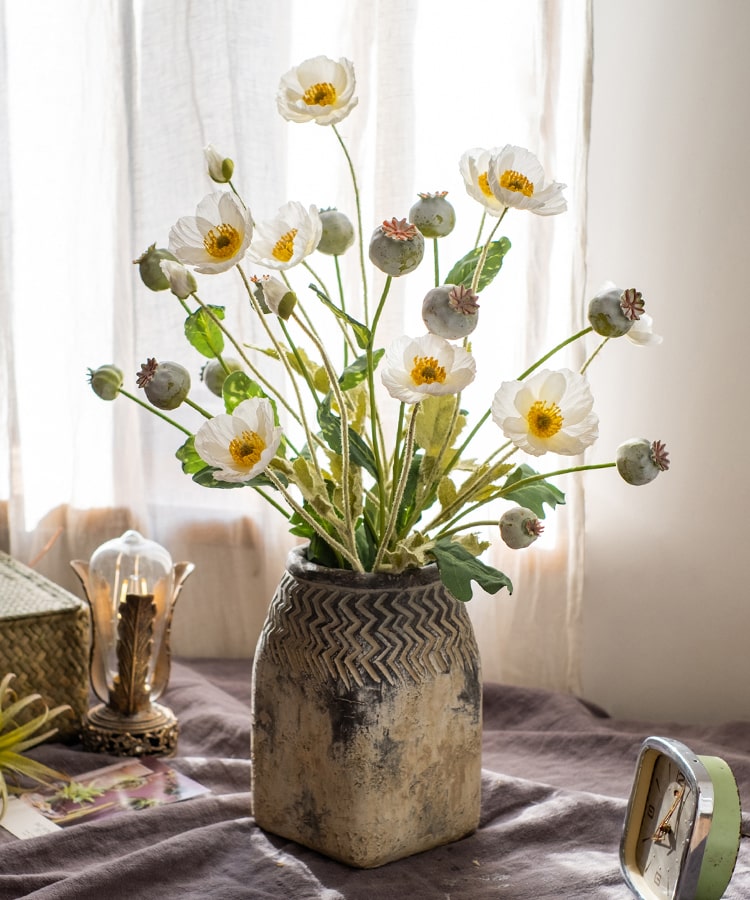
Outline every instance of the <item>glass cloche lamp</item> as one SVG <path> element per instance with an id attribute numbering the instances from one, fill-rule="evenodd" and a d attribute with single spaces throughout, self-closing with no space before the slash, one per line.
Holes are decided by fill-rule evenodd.
<path id="1" fill-rule="evenodd" d="M 171 709 L 156 702 L 166 689 L 170 671 L 170 633 L 173 610 L 182 585 L 194 568 L 191 562 L 173 564 L 170 554 L 160 545 L 144 538 L 136 530 L 128 530 L 121 537 L 108 541 L 95 550 L 89 562 L 74 560 L 70 563 L 81 581 L 91 610 L 92 624 L 90 660 L 90 677 L 93 690 L 101 703 L 92 707 L 84 718 L 81 739 L 85 749 L 125 756 L 170 755 L 176 751 L 179 724 Z"/>

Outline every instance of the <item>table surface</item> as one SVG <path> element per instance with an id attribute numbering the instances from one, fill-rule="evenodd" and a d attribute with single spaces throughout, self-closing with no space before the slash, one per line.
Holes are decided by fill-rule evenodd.
<path id="1" fill-rule="evenodd" d="M 650 734 L 679 738 L 698 754 L 721 756 L 732 766 L 745 805 L 750 809 L 750 722 L 697 726 L 616 720 L 572 696 L 503 685 L 485 684 L 482 816 L 478 832 L 462 840 L 373 870 L 355 870 L 259 829 L 253 821 L 250 788 L 250 662 L 246 660 L 182 660 L 174 663 L 168 691 L 163 700 L 178 716 L 181 730 L 177 754 L 170 762 L 178 771 L 208 787 L 212 793 L 177 803 L 70 826 L 58 832 L 21 842 L 0 828 L 0 900 L 30 897 L 40 900 L 90 900 L 155 897 L 203 900 L 276 900 L 375 900 L 408 897 L 412 900 L 539 900 L 543 898 L 625 900 L 631 896 L 619 872 L 618 845 L 640 743 Z M 48 744 L 29 753 L 73 776 L 118 760 L 58 744 Z M 730 900 L 750 898 L 750 848 L 743 838 L 734 877 L 725 895 Z M 743 832 L 750 835 L 750 818 L 743 814 Z"/>

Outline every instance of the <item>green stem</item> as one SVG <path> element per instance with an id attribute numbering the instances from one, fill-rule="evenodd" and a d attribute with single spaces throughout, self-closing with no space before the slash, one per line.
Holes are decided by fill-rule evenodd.
<path id="1" fill-rule="evenodd" d="M 340 308 L 342 312 L 346 313 L 346 301 L 342 278 L 341 270 L 338 255 L 334 255 L 334 263 L 340 303 Z M 346 339 L 344 343 L 343 352 L 343 364 L 345 369 L 348 364 L 348 356 L 349 346 L 353 346 L 352 341 L 347 329 L 342 328 Z"/>
<path id="2" fill-rule="evenodd" d="M 193 401 L 188 397 L 185 397 L 183 401 L 185 404 L 193 408 L 207 419 L 213 418 L 213 415 L 205 410 Z"/>
<path id="3" fill-rule="evenodd" d="M 533 364 L 518 377 L 517 381 L 522 381 L 552 356 L 571 343 L 590 333 L 593 329 L 589 326 L 566 339 L 557 345 Z"/>
<path id="4" fill-rule="evenodd" d="M 339 541 L 325 530 L 314 518 L 309 515 L 302 505 L 297 502 L 270 468 L 266 468 L 265 474 L 284 497 L 289 506 L 333 549 L 349 562 L 354 570 L 361 573 L 364 569 L 358 557 Z"/>
<path id="5" fill-rule="evenodd" d="M 484 227 L 487 215 L 485 210 L 483 210 L 482 215 L 480 221 L 479 229 L 475 240 L 474 249 L 478 247 L 481 241 L 481 237 Z"/>
<path id="6" fill-rule="evenodd" d="M 356 542 L 350 495 L 351 486 L 350 481 L 349 432 L 348 416 L 345 399 L 338 380 L 336 372 L 327 354 L 324 346 L 314 329 L 310 328 L 296 314 L 292 313 L 295 322 L 313 343 L 316 347 L 320 355 L 328 376 L 331 388 L 339 407 L 342 449 L 342 497 L 347 535 L 351 551 L 356 557 Z"/>
<path id="7" fill-rule="evenodd" d="M 122 388 L 119 388 L 118 393 L 133 401 L 151 413 L 159 417 L 187 435 L 191 437 L 193 433 L 188 429 L 166 415 L 159 410 Z"/>
<path id="8" fill-rule="evenodd" d="M 416 403 L 412 408 L 404 448 L 403 460 L 400 477 L 391 508 L 387 526 L 380 543 L 372 571 L 377 571 L 395 528 L 399 509 L 403 497 L 414 452 L 414 438 L 416 427 L 416 417 L 420 403 Z"/>
<path id="9" fill-rule="evenodd" d="M 252 291 L 247 278 L 239 264 L 236 268 L 245 286 L 250 303 L 273 345 L 279 359 L 286 371 L 295 394 L 299 411 L 298 419 L 304 430 L 308 446 L 311 451 L 311 460 L 318 475 L 322 476 L 316 456 L 312 449 L 315 445 L 315 439 L 310 429 L 300 391 L 294 371 L 287 357 L 286 350 L 281 345 L 266 321 L 266 317 Z"/>
<path id="10" fill-rule="evenodd" d="M 433 249 L 434 271 L 434 281 L 436 287 L 440 285 L 439 266 L 439 262 L 438 239 L 433 237 Z"/>
<path id="11" fill-rule="evenodd" d="M 242 347 L 223 323 L 207 305 L 201 301 L 197 294 L 193 294 L 194 299 L 208 315 L 234 347 L 241 359 L 258 382 L 263 386 L 267 393 L 274 396 L 297 422 L 301 424 L 301 420 L 295 409 L 288 402 L 275 386 L 268 381 L 253 364 Z"/>
<path id="12" fill-rule="evenodd" d="M 374 377 L 374 363 L 373 359 L 374 343 L 377 326 L 392 282 L 392 276 L 388 275 L 386 279 L 381 297 L 370 330 L 370 338 L 366 349 L 367 365 L 367 375 L 370 409 L 371 431 L 371 440 L 376 470 L 380 473 L 384 472 L 383 465 L 383 459 L 385 455 L 383 435 L 377 406 Z M 377 485 L 379 500 L 379 529 L 381 536 L 385 525 L 385 499 L 386 495 L 384 478 L 379 478 Z"/>
<path id="13" fill-rule="evenodd" d="M 471 291 L 476 293 L 482 271 L 484 267 L 490 246 L 493 238 L 499 226 L 508 210 L 507 206 L 498 218 L 483 246 L 481 254 L 471 282 Z"/>
<path id="14" fill-rule="evenodd" d="M 580 374 L 584 374 L 589 366 L 594 360 L 611 338 L 605 337 L 585 362 L 580 371 Z"/>
<path id="15" fill-rule="evenodd" d="M 355 169 L 351 157 L 345 144 L 336 126 L 332 125 L 332 129 L 345 155 L 351 175 L 355 199 L 357 222 L 360 265 L 362 281 L 363 298 L 364 324 L 369 325 L 367 275 L 364 253 L 364 242 L 362 228 L 362 223 L 361 204 Z"/>
<path id="16" fill-rule="evenodd" d="M 446 529 L 442 530 L 436 534 L 435 539 L 436 541 L 443 537 L 447 537 L 460 532 L 466 532 L 480 527 L 493 526 L 498 527 L 498 519 L 493 519 L 491 520 L 479 520 L 461 525 L 450 529 Z"/>

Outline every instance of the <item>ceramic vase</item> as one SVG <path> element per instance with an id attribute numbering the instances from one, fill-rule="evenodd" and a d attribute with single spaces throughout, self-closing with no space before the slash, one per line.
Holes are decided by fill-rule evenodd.
<path id="1" fill-rule="evenodd" d="M 477 645 L 466 607 L 445 590 L 434 565 L 400 574 L 361 574 L 318 566 L 306 560 L 304 547 L 292 550 L 260 636 L 253 667 L 252 771 L 254 816 L 259 826 L 354 867 L 370 868 L 459 839 L 475 830 L 479 822 L 481 757 L 481 677 Z"/>

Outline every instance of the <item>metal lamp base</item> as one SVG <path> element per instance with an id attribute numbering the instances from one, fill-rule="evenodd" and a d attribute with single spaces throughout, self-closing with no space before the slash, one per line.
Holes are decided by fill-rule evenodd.
<path id="1" fill-rule="evenodd" d="M 130 716 L 120 715 L 105 704 L 101 704 L 89 710 L 82 723 L 81 740 L 85 750 L 121 756 L 172 756 L 176 751 L 179 728 L 177 719 L 169 708 L 154 703 L 149 710 Z"/>

